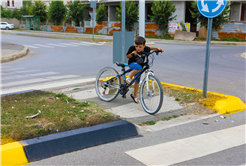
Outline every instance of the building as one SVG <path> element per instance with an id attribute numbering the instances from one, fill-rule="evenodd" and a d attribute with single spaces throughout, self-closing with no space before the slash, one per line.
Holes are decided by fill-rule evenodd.
<path id="1" fill-rule="evenodd" d="M 14 10 L 15 8 L 20 9 L 22 7 L 23 1 L 24 0 L 0 0 L 0 3 L 4 9 L 9 9 Z"/>

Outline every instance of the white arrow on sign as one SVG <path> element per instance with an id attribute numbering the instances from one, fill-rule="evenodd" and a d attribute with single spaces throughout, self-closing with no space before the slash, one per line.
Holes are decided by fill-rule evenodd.
<path id="1" fill-rule="evenodd" d="M 212 12 L 216 12 L 221 6 L 222 5 L 224 5 L 224 1 L 222 0 L 218 0 L 216 4 L 218 4 L 218 5 L 214 10 L 213 8 Z"/>
<path id="2" fill-rule="evenodd" d="M 209 12 L 209 10 L 207 4 L 204 4 L 204 0 L 201 0 L 202 7 L 202 11 Z"/>

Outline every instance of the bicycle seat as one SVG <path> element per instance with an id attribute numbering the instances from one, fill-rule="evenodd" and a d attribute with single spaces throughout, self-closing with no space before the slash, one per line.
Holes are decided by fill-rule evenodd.
<path id="1" fill-rule="evenodd" d="M 116 65 L 119 66 L 124 67 L 129 65 L 126 63 L 120 62 L 116 62 Z"/>

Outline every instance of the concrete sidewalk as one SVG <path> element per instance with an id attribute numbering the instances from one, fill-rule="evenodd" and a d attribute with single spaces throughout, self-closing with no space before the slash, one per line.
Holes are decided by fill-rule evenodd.
<path id="1" fill-rule="evenodd" d="M 153 115 L 149 115 L 149 114 L 145 112 L 140 103 L 138 104 L 134 103 L 130 96 L 130 95 L 134 88 L 130 88 L 129 92 L 127 94 L 125 99 L 119 94 L 117 98 L 111 102 L 107 102 L 100 100 L 96 93 L 94 84 L 89 84 L 89 85 L 78 87 L 69 88 L 58 90 L 53 91 L 53 92 L 58 93 L 64 93 L 78 100 L 83 101 L 94 101 L 98 103 L 103 106 L 104 109 L 121 117 L 122 118 L 127 120 L 133 123 L 139 123 L 149 121 L 157 121 L 162 119 L 165 117 L 169 117 L 175 115 L 181 115 L 192 112 L 191 111 L 191 110 L 186 109 L 177 102 L 179 101 L 175 101 L 175 98 L 166 96 L 164 95 L 163 103 L 161 108 L 157 114 Z M 73 90 L 73 89 L 77 89 L 78 90 Z"/>

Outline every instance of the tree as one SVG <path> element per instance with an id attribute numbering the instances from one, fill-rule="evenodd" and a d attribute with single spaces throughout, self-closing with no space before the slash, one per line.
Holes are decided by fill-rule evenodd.
<path id="1" fill-rule="evenodd" d="M 80 22 L 84 23 L 83 22 L 83 20 L 85 16 L 86 8 L 86 4 L 82 4 L 82 3 L 78 1 L 74 1 L 68 5 L 69 11 L 68 10 L 68 15 L 70 19 L 71 20 L 75 22 L 75 26 L 80 26 Z"/>
<path id="2" fill-rule="evenodd" d="M 20 9 L 20 14 L 23 15 L 29 15 L 29 12 L 32 6 L 32 5 L 31 1 L 23 1 L 23 5 Z"/>
<path id="3" fill-rule="evenodd" d="M 153 13 L 152 17 L 150 14 L 151 21 L 157 23 L 159 27 L 159 30 L 163 33 L 161 34 L 166 35 L 168 34 L 169 26 L 168 24 L 173 20 L 176 20 L 177 15 L 173 16 L 173 14 L 176 10 L 175 5 L 172 4 L 174 3 L 168 0 L 166 1 L 153 1 L 151 9 Z"/>
<path id="4" fill-rule="evenodd" d="M 40 18 L 40 22 L 44 23 L 45 21 L 46 23 L 47 17 L 47 7 L 45 3 L 41 1 L 35 1 L 33 5 L 32 5 L 30 10 L 29 11 L 30 14 L 33 15 L 38 16 Z"/>
<path id="5" fill-rule="evenodd" d="M 125 15 L 125 21 L 126 19 L 125 23 L 127 31 L 129 31 L 133 30 L 133 26 L 135 22 L 138 22 L 139 18 L 139 11 L 138 11 L 139 9 L 136 4 L 135 2 L 131 1 L 125 1 L 125 10 L 126 8 Z M 116 7 L 117 13 L 116 11 L 116 16 L 117 20 L 121 22 L 121 17 L 122 1 L 120 4 L 120 7 Z"/>
<path id="6" fill-rule="evenodd" d="M 230 6 L 232 5 L 232 2 L 229 2 L 228 0 L 227 5 L 222 13 L 218 16 L 214 18 L 213 17 L 212 29 L 215 30 L 220 30 L 222 25 L 230 19 L 230 18 L 229 14 L 231 10 Z M 191 6 L 194 10 L 194 13 L 191 9 L 190 11 L 192 16 L 196 21 L 195 23 L 200 23 L 201 28 L 202 27 L 205 26 L 207 29 L 208 19 L 209 18 L 204 17 L 199 11 L 197 6 L 197 2 L 195 1 L 193 1 Z"/>
<path id="7" fill-rule="evenodd" d="M 5 10 L 3 13 L 3 17 L 8 18 L 13 18 L 12 11 L 13 10 L 7 9 L 9 10 Z"/>
<path id="8" fill-rule="evenodd" d="M 105 6 L 106 5 L 101 3 L 101 1 L 97 10 L 96 9 L 97 15 L 96 21 L 99 23 L 101 23 L 103 21 L 107 21 L 108 16 L 107 18 L 107 12 L 108 12 Z"/>
<path id="9" fill-rule="evenodd" d="M 5 10 L 3 8 L 1 4 L 1 18 L 4 17 Z"/>
<path id="10" fill-rule="evenodd" d="M 19 20 L 21 20 L 21 15 L 20 10 L 19 10 L 16 8 L 15 8 L 12 13 L 13 18 L 15 18 Z"/>
<path id="11" fill-rule="evenodd" d="M 48 15 L 49 19 L 51 19 L 54 23 L 55 21 L 55 25 L 59 25 L 64 18 L 65 18 L 67 11 L 66 7 L 63 2 L 64 1 L 52 1 L 49 6 Z"/>

